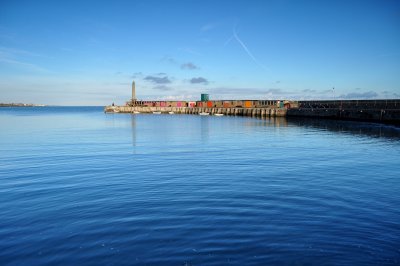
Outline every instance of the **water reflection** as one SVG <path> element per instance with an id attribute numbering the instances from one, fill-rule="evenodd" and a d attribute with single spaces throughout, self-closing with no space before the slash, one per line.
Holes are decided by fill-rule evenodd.
<path id="1" fill-rule="evenodd" d="M 131 115 L 131 126 L 132 142 L 132 146 L 135 148 L 136 147 L 137 137 L 136 120 L 136 115 L 132 114 Z M 133 150 L 135 151 L 135 149 Z"/>
<path id="2" fill-rule="evenodd" d="M 209 126 L 210 118 L 212 117 L 204 116 L 200 116 L 200 125 L 201 141 L 204 143 L 208 141 L 209 139 Z"/>
<path id="3" fill-rule="evenodd" d="M 362 122 L 346 121 L 333 120 L 323 119 L 301 118 L 292 118 L 287 118 L 287 124 L 302 127 L 308 127 L 330 131 L 334 132 L 351 134 L 358 135 L 363 135 L 372 137 L 385 138 L 400 140 L 400 127 L 382 124 Z"/>

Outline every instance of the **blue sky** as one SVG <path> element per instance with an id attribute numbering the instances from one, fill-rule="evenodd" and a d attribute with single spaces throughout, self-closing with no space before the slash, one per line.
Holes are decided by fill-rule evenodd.
<path id="1" fill-rule="evenodd" d="M 65 105 L 104 105 L 113 102 L 121 104 L 130 98 L 130 82 L 135 79 L 137 87 L 137 98 L 144 99 L 198 100 L 202 92 L 209 93 L 212 99 L 339 99 L 400 98 L 400 1 L 288 1 L 282 0 L 262 1 L 34 1 L 0 0 L 0 102 L 20 102 Z"/>

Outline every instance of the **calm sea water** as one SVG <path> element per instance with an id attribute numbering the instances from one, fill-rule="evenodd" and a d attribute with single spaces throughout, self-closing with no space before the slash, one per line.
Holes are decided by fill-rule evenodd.
<path id="1" fill-rule="evenodd" d="M 242 117 L 205 117 L 193 115 L 156 115 L 104 114 L 101 107 L 47 107 L 43 108 L 0 108 L 0 265 L 306 265 L 400 265 L 400 128 L 363 123 L 308 120 L 262 119 Z"/>

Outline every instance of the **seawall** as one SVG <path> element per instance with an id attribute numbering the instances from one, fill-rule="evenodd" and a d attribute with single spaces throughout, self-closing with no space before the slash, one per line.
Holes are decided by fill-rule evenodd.
<path id="1" fill-rule="evenodd" d="M 141 113 L 148 113 L 159 112 L 168 114 L 169 112 L 173 112 L 176 114 L 197 114 L 205 112 L 211 115 L 217 114 L 230 115 L 244 116 L 265 117 L 282 117 L 286 116 L 287 109 L 283 108 L 219 108 L 211 107 L 213 108 L 193 107 L 144 107 L 138 106 L 134 107 L 124 106 L 105 106 L 105 112 L 128 113 L 140 112 Z"/>
<path id="2" fill-rule="evenodd" d="M 289 109 L 287 112 L 287 117 L 309 117 L 346 120 L 366 121 L 400 125 L 400 100 L 353 100 L 343 101 L 339 100 L 337 101 L 298 101 L 298 108 Z"/>
<path id="3" fill-rule="evenodd" d="M 296 108 L 260 107 L 249 108 L 237 107 L 224 108 L 214 107 L 165 107 L 129 106 L 109 106 L 105 107 L 105 112 L 126 113 L 133 113 L 137 112 L 144 113 L 150 113 L 157 112 L 166 113 L 173 112 L 176 114 L 198 114 L 204 112 L 212 115 L 217 114 L 243 116 L 264 117 L 307 117 L 331 119 L 342 120 L 347 120 L 366 121 L 400 125 L 400 100 L 353 100 L 321 101 L 299 101 L 292 105 Z"/>

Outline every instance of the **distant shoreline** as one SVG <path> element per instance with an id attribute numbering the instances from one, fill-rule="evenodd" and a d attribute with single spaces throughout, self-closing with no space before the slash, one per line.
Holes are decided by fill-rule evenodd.
<path id="1" fill-rule="evenodd" d="M 16 103 L 0 103 L 0 107 L 44 107 L 47 105 L 39 104 L 32 104 Z"/>

